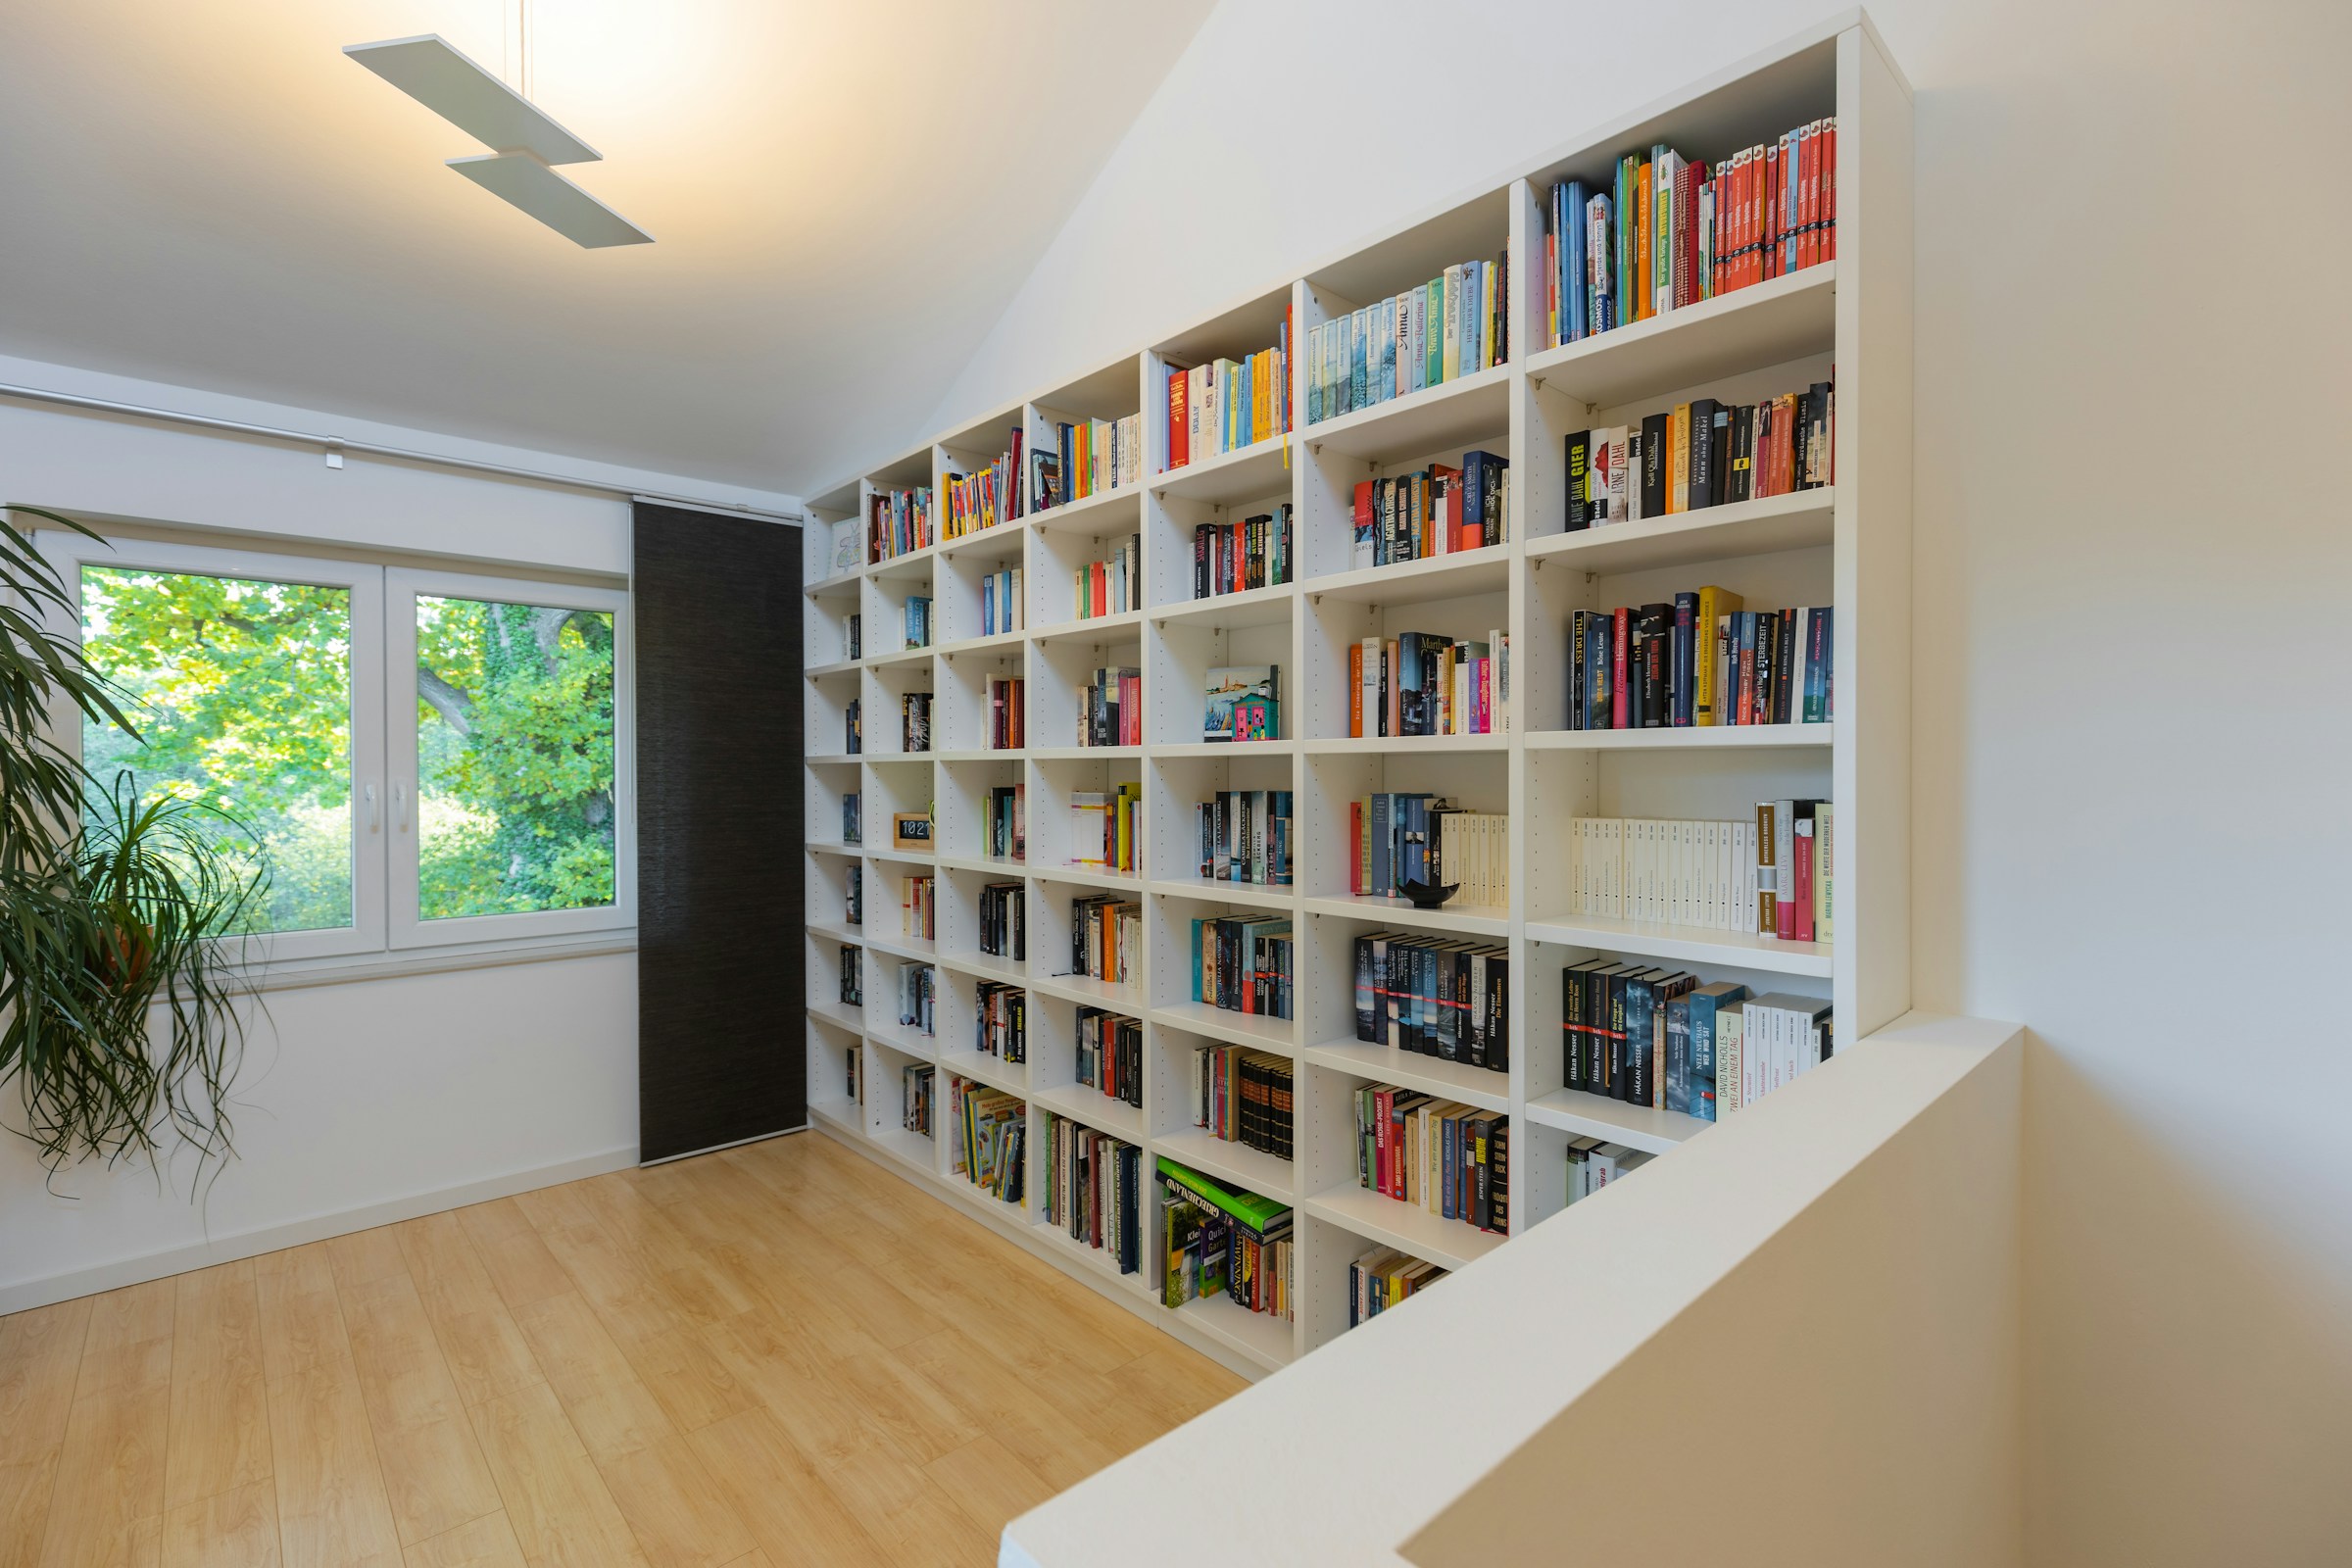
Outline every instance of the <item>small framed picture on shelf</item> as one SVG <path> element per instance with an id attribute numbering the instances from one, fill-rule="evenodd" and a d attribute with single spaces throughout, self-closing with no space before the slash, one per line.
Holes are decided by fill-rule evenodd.
<path id="1" fill-rule="evenodd" d="M 928 812 L 899 812 L 893 816 L 893 848 L 904 851 L 929 851 L 932 847 L 932 822 Z"/>

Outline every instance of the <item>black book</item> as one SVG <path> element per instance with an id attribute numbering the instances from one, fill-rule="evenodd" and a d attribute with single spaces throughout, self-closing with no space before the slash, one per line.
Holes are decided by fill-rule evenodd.
<path id="1" fill-rule="evenodd" d="M 1567 485 L 1564 531 L 1578 531 L 1588 528 L 1592 520 L 1591 508 L 1586 489 L 1590 474 L 1591 431 L 1572 432 L 1565 439 Z"/>
<path id="2" fill-rule="evenodd" d="M 1691 512 L 1711 506 L 1714 493 L 1714 472 L 1717 462 L 1715 443 L 1716 420 L 1722 405 L 1710 397 L 1692 400 L 1689 408 L 1689 456 L 1685 508 Z"/>
<path id="3" fill-rule="evenodd" d="M 1726 465 L 1726 498 L 1729 503 L 1744 502 L 1752 498 L 1753 465 L 1751 452 L 1755 410 L 1753 405 L 1741 405 L 1732 411 L 1729 460 Z"/>
<path id="4" fill-rule="evenodd" d="M 1832 480 L 1834 446 L 1833 426 L 1835 394 L 1833 382 L 1813 383 L 1810 390 L 1808 457 L 1811 464 L 1803 472 L 1800 484 L 1808 488 L 1828 485 Z"/>
<path id="5" fill-rule="evenodd" d="M 1710 443 L 1710 491 L 1708 505 L 1724 505 L 1729 499 L 1729 478 L 1731 467 L 1731 436 L 1733 410 L 1730 406 L 1717 405 L 1712 419 Z"/>
<path id="6" fill-rule="evenodd" d="M 1669 679 L 1674 615 L 1671 604 L 1657 603 L 1642 606 L 1639 612 L 1640 680 L 1639 728 L 1663 727 L 1669 722 L 1666 702 Z"/>
<path id="7" fill-rule="evenodd" d="M 1667 515 L 1670 472 L 1668 431 L 1671 414 L 1662 412 L 1643 418 L 1640 473 L 1641 493 L 1641 515 L 1644 520 Z"/>
<path id="8" fill-rule="evenodd" d="M 1489 1205 L 1485 1228 L 1496 1233 L 1507 1235 L 1509 1231 L 1509 1160 L 1508 1156 L 1509 1121 L 1507 1117 L 1496 1117 L 1488 1135 L 1486 1167 L 1488 1172 Z"/>

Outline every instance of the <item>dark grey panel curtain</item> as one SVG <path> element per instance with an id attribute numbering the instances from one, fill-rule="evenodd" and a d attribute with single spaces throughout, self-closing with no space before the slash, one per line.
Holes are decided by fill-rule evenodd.
<path id="1" fill-rule="evenodd" d="M 801 533 L 787 525 L 641 503 L 635 506 L 633 605 L 636 639 L 641 1158 L 653 1161 L 802 1126 L 807 1122 L 804 839 Z"/>

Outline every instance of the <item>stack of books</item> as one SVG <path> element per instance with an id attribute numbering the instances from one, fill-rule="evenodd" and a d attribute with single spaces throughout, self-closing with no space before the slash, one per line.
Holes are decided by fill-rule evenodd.
<path id="1" fill-rule="evenodd" d="M 988 573 L 982 578 L 982 636 L 994 635 L 1023 629 L 1025 619 L 1022 570 L 1016 566 Z"/>
<path id="2" fill-rule="evenodd" d="M 1836 259 L 1836 119 L 1826 117 L 1786 132 L 1772 144 L 1746 148 L 1709 169 L 1662 144 L 1621 158 L 1610 180 L 1596 189 L 1581 179 L 1555 183 L 1545 204 L 1543 290 L 1546 340 L 1553 345 L 1571 342 Z"/>
<path id="3" fill-rule="evenodd" d="M 905 1130 L 918 1133 L 927 1138 L 933 1135 L 935 1096 L 935 1068 L 929 1064 L 910 1064 L 902 1068 L 902 1125 Z"/>
<path id="4" fill-rule="evenodd" d="M 1222 359 L 1187 368 L 1171 368 L 1167 377 L 1167 467 L 1173 469 L 1272 439 L 1292 428 L 1292 397 L 1290 368 L 1291 310 L 1286 307 L 1275 346 L 1239 360 Z"/>
<path id="5" fill-rule="evenodd" d="M 1294 792 L 1287 790 L 1220 791 L 1198 807 L 1198 873 L 1202 879 L 1287 887 L 1293 883 L 1292 836 Z"/>
<path id="6" fill-rule="evenodd" d="M 977 991 L 974 1049 L 1009 1063 L 1022 1063 L 1026 1061 L 1025 1043 L 1026 995 L 1021 988 L 998 982 L 980 982 Z"/>
<path id="7" fill-rule="evenodd" d="M 1026 910 L 1025 884 L 1015 881 L 987 883 L 981 888 L 977 902 L 980 950 L 987 955 L 1025 959 L 1025 920 Z"/>
<path id="8" fill-rule="evenodd" d="M 1450 267 L 1427 283 L 1307 330 L 1307 421 L 1310 425 L 1490 368 L 1509 360 L 1507 252 L 1493 261 L 1473 261 Z"/>
<path id="9" fill-rule="evenodd" d="M 992 676 L 986 682 L 984 717 L 987 725 L 987 748 L 999 750 L 1017 750 L 1025 747 L 1025 682 L 1022 678 Z"/>
<path id="10" fill-rule="evenodd" d="M 1122 783 L 1112 792 L 1076 791 L 1069 796 L 1069 839 L 1072 863 L 1083 867 L 1123 872 L 1134 872 L 1139 839 L 1137 829 L 1142 801 L 1140 783 Z"/>
<path id="11" fill-rule="evenodd" d="M 867 536 L 867 561 L 872 564 L 923 549 L 934 543 L 932 492 L 927 486 L 906 490 L 880 491 L 870 498 Z"/>
<path id="12" fill-rule="evenodd" d="M 901 1026 L 910 1028 L 926 1036 L 935 1035 L 936 973 L 932 965 L 920 962 L 901 961 L 897 973 L 898 1020 Z"/>
<path id="13" fill-rule="evenodd" d="M 1348 806 L 1349 892 L 1352 896 L 1398 897 L 1408 881 L 1431 887 L 1454 885 L 1464 905 L 1490 906 L 1508 905 L 1510 876 L 1507 814 L 1466 811 L 1446 799 L 1419 792 L 1384 792 L 1353 800 Z"/>
<path id="14" fill-rule="evenodd" d="M 902 935 L 923 941 L 934 940 L 936 933 L 935 876 L 925 874 L 902 878 Z"/>
<path id="15" fill-rule="evenodd" d="M 1710 586 L 1642 606 L 1574 612 L 1569 623 L 1567 729 L 1586 730 L 1831 722 L 1834 717 L 1834 609 L 1801 607 L 1762 612 L 1743 611 L 1740 596 Z"/>
<path id="16" fill-rule="evenodd" d="M 1026 1107 L 1023 1101 L 983 1084 L 952 1075 L 950 1079 L 952 1168 L 981 1190 L 1014 1205 L 1024 1201 L 1024 1153 Z"/>
<path id="17" fill-rule="evenodd" d="M 1073 570 L 1074 617 L 1082 620 L 1122 613 L 1142 607 L 1143 555 L 1140 534 L 1132 535 L 1106 560 L 1094 562 Z"/>
<path id="18" fill-rule="evenodd" d="M 1418 631 L 1364 638 L 1348 648 L 1349 736 L 1393 737 L 1485 734 L 1508 729 L 1508 632 L 1494 629 L 1483 642 Z"/>
<path id="19" fill-rule="evenodd" d="M 984 530 L 1019 514 L 1015 483 L 1021 470 L 1022 430 L 1016 426 L 1010 430 L 1007 451 L 987 467 L 964 475 L 951 475 L 947 483 L 947 506 L 942 537 L 951 539 Z"/>
<path id="20" fill-rule="evenodd" d="M 1368 1084 L 1354 1094 L 1359 1185 L 1446 1220 L 1457 1220 L 1496 1234 L 1508 1234 L 1508 1116 L 1391 1086 Z"/>
<path id="21" fill-rule="evenodd" d="M 1355 1038 L 1361 1042 L 1506 1073 L 1509 1066 L 1510 1018 L 1508 948 L 1396 932 L 1375 932 L 1357 936 L 1353 943 Z"/>
<path id="22" fill-rule="evenodd" d="M 1194 1077 L 1195 1124 L 1220 1140 L 1231 1141 L 1286 1160 L 1293 1158 L 1294 1068 L 1289 1058 L 1238 1046 L 1211 1046 L 1195 1051 Z"/>
<path id="23" fill-rule="evenodd" d="M 1083 747 L 1134 746 L 1142 744 L 1143 710 L 1140 668 L 1106 666 L 1089 670 L 1086 683 L 1077 693 L 1076 744 Z"/>
<path id="24" fill-rule="evenodd" d="M 1755 404 L 1728 404 L 1704 397 L 1647 416 L 1641 423 L 1575 431 L 1565 436 L 1564 531 L 1571 531 L 1667 516 L 1829 486 L 1834 482 L 1835 387 L 1826 381 Z"/>
<path id="25" fill-rule="evenodd" d="M 984 826 L 984 853 L 991 858 L 1017 860 L 1025 859 L 1025 785 L 992 785 L 988 794 Z"/>
<path id="26" fill-rule="evenodd" d="M 1581 817 L 1571 820 L 1572 862 L 1567 913 L 1605 919 L 1779 936 L 1776 892 L 1777 848 L 1759 858 L 1759 822 Z M 1807 810 L 1807 837 L 1816 839 L 1831 810 L 1827 802 L 1786 802 L 1792 827 L 1797 807 Z M 1780 803 L 1765 803 L 1758 809 L 1777 833 Z"/>
<path id="27" fill-rule="evenodd" d="M 1049 1157 L 1049 1182 L 1043 1205 L 1045 1220 L 1062 1228 L 1076 1243 L 1111 1253 L 1122 1275 L 1140 1271 L 1143 1237 L 1141 1221 L 1142 1152 L 1137 1147 L 1049 1112 L 1044 1126 Z"/>
<path id="28" fill-rule="evenodd" d="M 1056 469 L 1065 481 L 1055 493 L 1055 504 L 1068 504 L 1113 488 L 1141 482 L 1143 467 L 1142 416 L 1140 413 L 1112 420 L 1096 419 L 1057 424 L 1058 454 Z"/>
<path id="29" fill-rule="evenodd" d="M 1353 1260 L 1349 1266 L 1350 1297 L 1348 1324 L 1351 1328 L 1386 1309 L 1402 1301 L 1405 1298 L 1446 1276 L 1446 1270 L 1392 1249 L 1382 1248 Z"/>
<path id="30" fill-rule="evenodd" d="M 1080 1006 L 1076 1013 L 1075 1078 L 1078 1083 L 1094 1087 L 1108 1097 L 1140 1108 L 1143 1095 L 1143 1035 L 1139 1020 L 1094 1006 Z"/>
<path id="31" fill-rule="evenodd" d="M 1705 1120 L 1719 1119 L 1834 1054 L 1834 1020 L 1829 1004 L 1816 999 L 1779 994 L 1753 998 L 1737 982 L 1698 984 L 1695 976 L 1672 969 L 1592 959 L 1563 970 L 1564 1087 L 1637 1104 L 1678 1111 Z"/>
<path id="32" fill-rule="evenodd" d="M 1071 901 L 1072 974 L 1114 984 L 1128 984 L 1140 970 L 1142 947 L 1142 909 L 1140 904 L 1122 902 L 1108 895 L 1091 895 Z"/>
<path id="33" fill-rule="evenodd" d="M 1284 502 L 1273 513 L 1253 515 L 1232 524 L 1204 523 L 1195 528 L 1194 599 L 1201 599 L 1287 583 L 1293 579 L 1294 546 L 1292 505 Z"/>
<path id="34" fill-rule="evenodd" d="M 1590 1136 L 1570 1139 L 1564 1151 L 1567 1171 L 1565 1199 L 1568 1204 L 1589 1197 L 1647 1162 L 1654 1156 Z"/>
<path id="35" fill-rule="evenodd" d="M 1288 1206 L 1246 1190 L 1228 1187 L 1162 1155 L 1155 1161 L 1162 1190 L 1165 1249 L 1161 1301 L 1170 1308 L 1220 1295 L 1250 1311 L 1291 1320 L 1295 1312 L 1294 1214 Z"/>
<path id="36" fill-rule="evenodd" d="M 1191 999 L 1225 1010 L 1289 1020 L 1293 1015 L 1293 926 L 1289 918 L 1221 916 L 1192 920 Z"/>
<path id="37" fill-rule="evenodd" d="M 1350 568 L 1382 567 L 1508 542 L 1509 461 L 1483 451 L 1468 451 L 1459 467 L 1438 464 L 1400 475 L 1358 481 L 1354 490 Z"/>

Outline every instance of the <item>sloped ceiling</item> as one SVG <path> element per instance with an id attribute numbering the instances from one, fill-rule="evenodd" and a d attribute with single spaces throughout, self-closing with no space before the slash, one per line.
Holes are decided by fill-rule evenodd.
<path id="1" fill-rule="evenodd" d="M 582 252 L 442 167 L 481 147 L 342 56 L 345 44 L 434 31 L 496 72 L 514 66 L 516 0 L 79 1 L 0 6 L 0 352 L 709 478 L 797 492 L 924 433 L 923 422 L 1214 3 L 1100 4 L 1076 0 L 529 0 L 533 99 L 606 155 L 567 172 L 658 238 L 652 246 Z"/>

